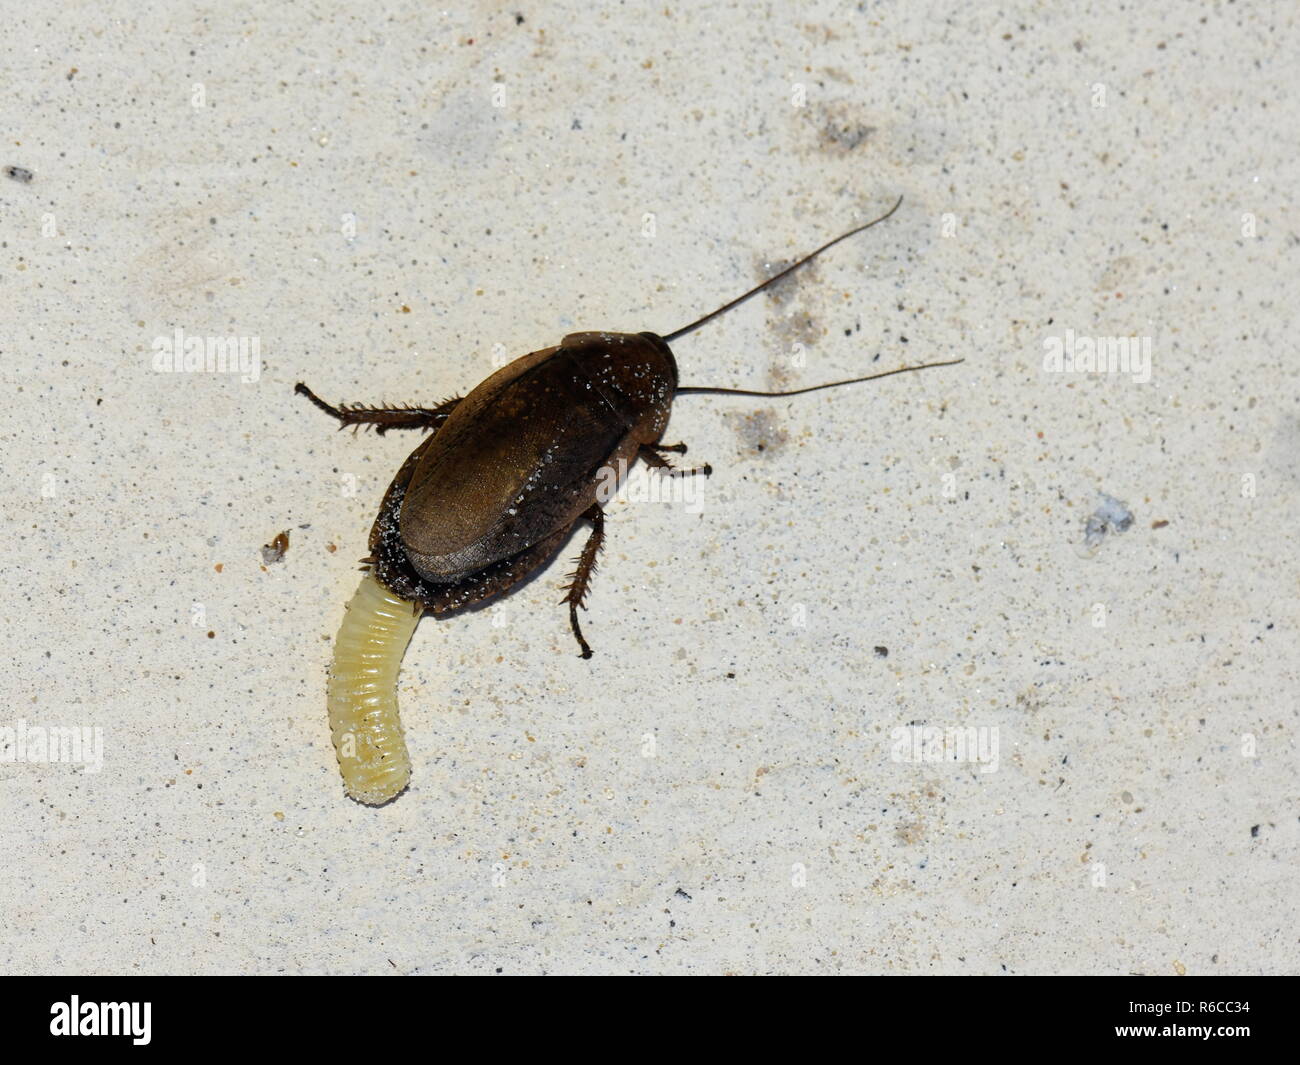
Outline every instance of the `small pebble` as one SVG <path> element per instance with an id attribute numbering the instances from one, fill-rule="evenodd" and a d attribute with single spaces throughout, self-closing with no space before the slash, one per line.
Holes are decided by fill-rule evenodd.
<path id="1" fill-rule="evenodd" d="M 279 533 L 270 544 L 262 546 L 262 556 L 264 563 L 269 564 L 277 563 L 282 560 L 289 547 L 289 534 L 287 530 Z"/>

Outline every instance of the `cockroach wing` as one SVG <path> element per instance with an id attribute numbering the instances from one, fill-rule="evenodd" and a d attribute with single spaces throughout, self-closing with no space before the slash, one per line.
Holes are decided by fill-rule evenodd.
<path id="1" fill-rule="evenodd" d="M 416 465 L 400 509 L 400 537 L 411 563 L 427 581 L 452 582 L 521 551 L 573 521 L 594 501 L 598 470 L 636 447 L 626 443 L 633 425 L 617 391 L 602 386 L 591 370 L 592 360 L 605 358 L 599 334 L 586 334 L 519 358 L 486 379 L 465 397 L 430 441 Z"/>

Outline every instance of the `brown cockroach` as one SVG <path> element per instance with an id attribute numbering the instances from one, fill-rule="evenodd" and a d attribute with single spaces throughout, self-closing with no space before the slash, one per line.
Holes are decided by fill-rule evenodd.
<path id="1" fill-rule="evenodd" d="M 675 397 L 688 394 L 722 394 L 769 397 L 792 396 L 960 362 L 956 360 L 911 366 L 785 392 L 679 385 L 677 366 L 670 344 L 781 280 L 835 245 L 891 217 L 902 198 L 886 214 L 835 238 L 732 301 L 665 337 L 654 333 L 583 332 L 566 335 L 559 344 L 523 356 L 496 371 L 469 392 L 430 408 L 327 404 L 301 382 L 294 389 L 345 426 L 373 426 L 380 434 L 396 428 L 432 431 L 401 466 L 385 494 L 369 538 L 368 574 L 349 608 L 338 637 L 329 693 L 331 728 L 347 790 L 358 801 L 377 805 L 396 797 L 409 781 L 409 762 L 397 713 L 395 689 L 399 661 L 421 612 L 443 615 L 502 595 L 548 561 L 583 519 L 592 525 L 563 600 L 584 660 L 593 654 L 577 621 L 605 535 L 600 485 L 610 470 L 626 470 L 637 458 L 674 476 L 710 475 L 711 466 L 676 470 L 664 455 L 685 453 L 685 444 L 660 444 Z"/>

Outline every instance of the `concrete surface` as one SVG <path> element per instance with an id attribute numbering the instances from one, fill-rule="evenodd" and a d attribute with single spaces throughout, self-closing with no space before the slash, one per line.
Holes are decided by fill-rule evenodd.
<path id="1" fill-rule="evenodd" d="M 32 5 L 5 0 L 0 165 L 27 168 L 0 177 L 0 454 L 7 542 L 0 782 L 0 966 L 5 972 L 513 973 L 1292 973 L 1297 972 L 1297 627 L 1300 419 L 1293 323 L 1297 297 L 1297 12 L 1289 4 L 669 5 L 340 3 Z M 373 811 L 344 799 L 324 716 L 325 666 L 380 494 L 417 437 L 340 434 L 291 390 L 302 379 L 333 401 L 426 403 L 467 390 L 498 363 L 583 329 L 671 331 L 903 195 L 897 216 L 675 347 L 685 383 L 788 388 L 913 362 L 964 355 L 964 365 L 788 400 L 683 396 L 666 435 L 716 470 L 695 502 L 617 502 L 585 626 L 597 656 L 580 661 L 559 601 L 566 557 L 496 607 L 418 628 L 400 686 L 415 783 L 395 804 Z M 176 335 L 257 343 L 255 372 L 159 372 L 154 364 Z M 1105 373 L 1066 370 L 1065 348 L 1134 337 L 1134 362 Z M 89 729 L 81 766 L 40 756 L 39 728 Z M 268 565 L 260 548 L 284 529 L 291 549 Z M 940 762 L 945 728 L 975 744 Z"/>

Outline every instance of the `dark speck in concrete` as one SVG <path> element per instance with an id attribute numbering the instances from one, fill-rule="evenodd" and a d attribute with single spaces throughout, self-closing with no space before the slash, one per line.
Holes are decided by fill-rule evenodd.
<path id="1" fill-rule="evenodd" d="M 1133 525 L 1134 516 L 1124 503 L 1102 492 L 1101 503 L 1086 522 L 1084 541 L 1087 548 L 1097 548 L 1109 532 L 1123 533 Z"/>
<path id="2" fill-rule="evenodd" d="M 772 408 L 748 412 L 727 412 L 724 416 L 730 427 L 738 438 L 742 452 L 770 457 L 784 449 L 788 442 L 788 434 Z"/>
<path id="3" fill-rule="evenodd" d="M 838 154 L 846 154 L 857 150 L 870 141 L 877 131 L 877 127 L 869 123 L 852 107 L 845 105 L 825 105 L 816 111 L 819 128 L 819 138 L 823 149 Z"/>

